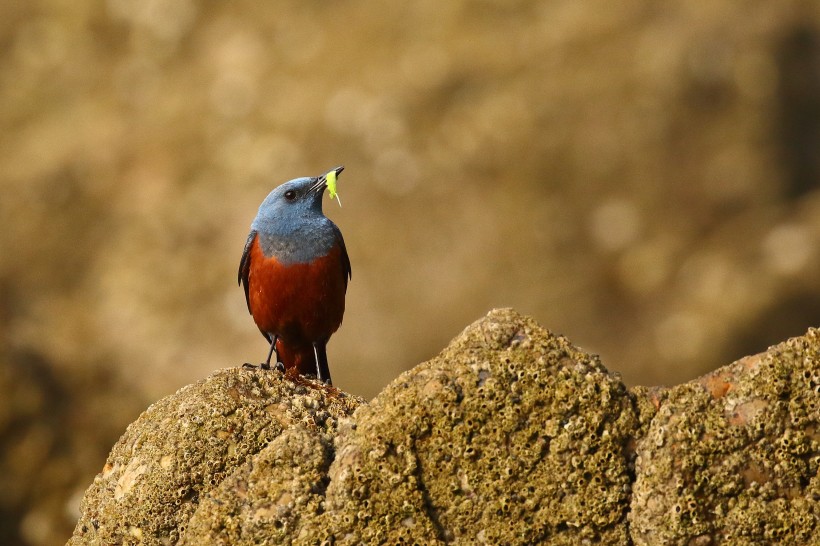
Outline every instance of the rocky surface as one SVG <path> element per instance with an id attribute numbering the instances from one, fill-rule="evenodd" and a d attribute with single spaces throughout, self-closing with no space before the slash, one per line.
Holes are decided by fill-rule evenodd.
<path id="1" fill-rule="evenodd" d="M 201 501 L 249 458 L 270 445 L 283 432 L 295 427 L 303 428 L 318 436 L 332 434 L 341 418 L 349 415 L 363 400 L 300 378 L 286 378 L 280 372 L 233 368 L 218 371 L 203 381 L 187 387 L 153 405 L 131 424 L 114 447 L 103 469 L 86 493 L 81 506 L 82 515 L 69 544 L 175 544 L 184 533 L 188 523 Z"/>
<path id="2" fill-rule="evenodd" d="M 760 354 L 747 357 L 694 381 L 670 389 L 661 396 L 660 408 L 638 445 L 635 481 L 629 517 L 633 540 L 640 545 L 777 544 L 820 544 L 820 346 L 820 330 L 812 329 L 803 337 L 791 339 Z"/>
<path id="3" fill-rule="evenodd" d="M 820 331 L 814 330 L 686 384 L 666 389 L 640 387 L 630 391 L 593 356 L 510 309 L 496 310 L 467 328 L 438 356 L 401 375 L 369 404 L 308 380 L 241 369 L 224 370 L 152 406 L 123 436 L 84 499 L 82 517 L 69 544 L 139 543 L 222 544 L 637 544 L 808 544 L 820 541 L 818 402 L 820 398 Z"/>
<path id="4" fill-rule="evenodd" d="M 333 460 L 332 439 L 300 425 L 285 430 L 267 446 L 238 468 L 202 501 L 188 523 L 186 532 L 181 543 L 194 546 L 199 544 L 230 545 L 273 543 L 287 543 L 308 536 L 307 527 L 324 511 L 325 493 L 328 481 L 328 467 Z"/>
<path id="5" fill-rule="evenodd" d="M 367 406 L 362 407 L 337 437 L 337 460 L 331 465 L 326 508 L 330 525 L 316 525 L 312 531 L 333 528 L 335 538 L 344 537 L 343 543 L 439 543 L 479 541 L 489 544 L 577 543 L 583 539 L 610 544 L 622 543 L 628 532 L 623 508 L 629 497 L 629 457 L 626 447 L 636 422 L 634 405 L 625 387 L 605 370 L 597 358 L 575 348 L 565 339 L 540 328 L 535 322 L 507 310 L 495 312 L 466 329 L 442 354 L 400 376 Z"/>

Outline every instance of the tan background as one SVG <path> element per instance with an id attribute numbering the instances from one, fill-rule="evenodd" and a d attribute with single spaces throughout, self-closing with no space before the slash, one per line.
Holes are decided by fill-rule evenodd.
<path id="1" fill-rule="evenodd" d="M 7 0 L 0 5 L 0 365 L 0 544 L 58 544 L 68 538 L 80 496 L 124 426 L 152 401 L 221 367 L 260 360 L 267 350 L 246 309 L 235 275 L 249 223 L 269 189 L 288 179 L 346 165 L 339 185 L 344 208 L 326 200 L 325 209 L 345 235 L 353 266 L 345 323 L 328 347 L 336 386 L 369 398 L 402 371 L 435 354 L 462 328 L 494 306 L 513 306 L 601 357 L 631 384 L 677 383 L 820 323 L 820 3 L 699 1 L 418 1 L 408 5 L 371 1 L 196 2 L 189 0 L 77 2 Z"/>

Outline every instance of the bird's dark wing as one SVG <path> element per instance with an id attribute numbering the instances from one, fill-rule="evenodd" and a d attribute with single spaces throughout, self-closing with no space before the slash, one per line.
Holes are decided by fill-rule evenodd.
<path id="1" fill-rule="evenodd" d="M 250 264 L 251 258 L 250 254 L 252 245 L 257 235 L 256 231 L 252 230 L 249 235 L 245 245 L 239 266 L 238 275 L 238 283 L 243 285 L 244 291 L 249 312 L 251 313 L 249 297 L 249 284 Z M 261 330 L 260 331 L 267 341 L 271 344 L 272 340 L 271 335 Z"/>
<path id="2" fill-rule="evenodd" d="M 252 230 L 249 235 L 245 245 L 239 266 L 238 275 L 238 284 L 242 284 L 244 289 L 246 300 L 246 304 L 250 313 L 249 292 L 249 282 L 250 264 L 251 258 L 250 254 L 252 245 L 257 235 L 256 231 Z"/>
<path id="3" fill-rule="evenodd" d="M 352 278 L 352 271 L 349 257 L 346 248 L 344 240 L 340 230 L 334 224 L 333 226 L 336 238 L 341 248 L 342 254 L 343 269 L 344 275 L 345 285 L 347 285 L 348 280 Z"/>

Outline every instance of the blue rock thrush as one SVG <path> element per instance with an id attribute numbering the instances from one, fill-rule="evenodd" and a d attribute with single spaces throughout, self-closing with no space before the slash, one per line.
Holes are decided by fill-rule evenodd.
<path id="1" fill-rule="evenodd" d="M 342 235 L 338 227 L 322 213 L 322 198 L 330 176 L 334 184 L 330 194 L 335 193 L 335 177 L 344 169 L 340 166 L 322 176 L 298 178 L 285 183 L 275 189 L 265 198 L 252 225 L 239 265 L 238 282 L 243 285 L 249 311 L 262 334 L 271 346 L 262 368 L 269 369 L 272 354 L 276 352 L 277 360 L 287 370 L 294 369 L 301 374 L 315 374 L 320 381 L 331 384 L 325 344 L 342 323 L 348 279 L 351 275 L 351 266 Z"/>

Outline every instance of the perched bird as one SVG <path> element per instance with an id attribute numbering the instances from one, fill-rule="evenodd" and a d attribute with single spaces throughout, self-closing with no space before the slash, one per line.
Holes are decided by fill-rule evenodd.
<path id="1" fill-rule="evenodd" d="M 338 227 L 322 213 L 322 197 L 329 184 L 331 197 L 335 194 L 336 177 L 344 168 L 340 166 L 319 177 L 298 178 L 285 183 L 273 190 L 262 203 L 252 224 L 239 266 L 238 281 L 243 285 L 249 311 L 262 334 L 271 345 L 262 369 L 269 369 L 273 352 L 286 370 L 294 368 L 301 374 L 315 374 L 319 380 L 331 385 L 325 345 L 333 333 L 339 328 L 344 314 L 347 283 L 351 276 L 351 266 L 342 235 Z"/>

